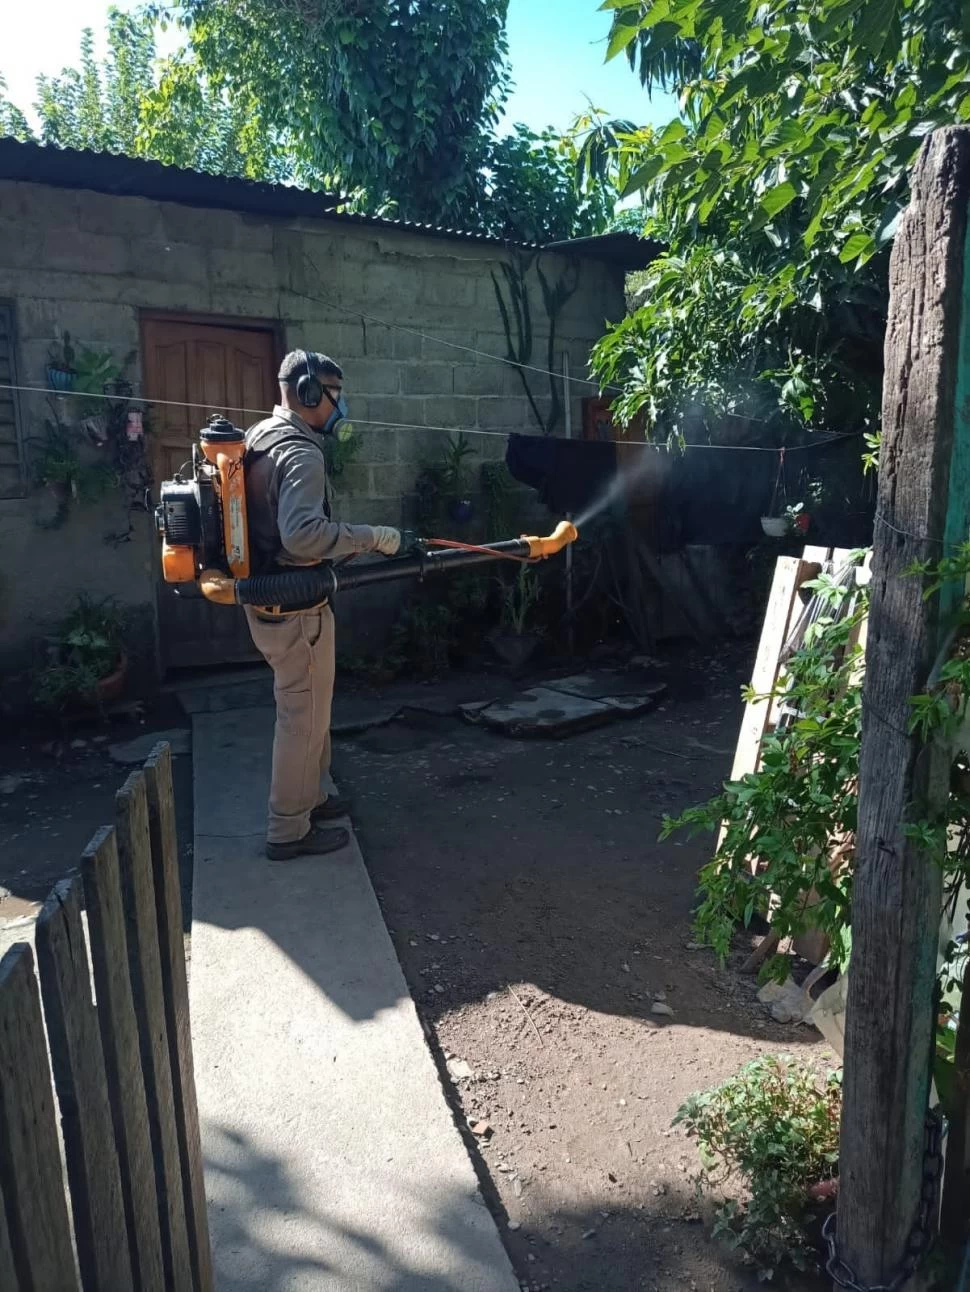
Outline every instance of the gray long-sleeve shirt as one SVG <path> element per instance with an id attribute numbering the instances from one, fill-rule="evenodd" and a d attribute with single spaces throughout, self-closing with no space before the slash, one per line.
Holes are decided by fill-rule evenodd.
<path id="1" fill-rule="evenodd" d="M 329 490 L 320 435 L 291 410 L 277 404 L 271 417 L 251 428 L 246 435 L 247 449 L 260 454 L 262 444 L 267 448 L 246 467 L 247 507 L 251 545 L 260 567 L 271 564 L 306 565 L 374 550 L 376 540 L 372 526 L 335 523 L 329 517 Z M 276 443 L 282 434 L 286 436 L 284 443 Z"/>

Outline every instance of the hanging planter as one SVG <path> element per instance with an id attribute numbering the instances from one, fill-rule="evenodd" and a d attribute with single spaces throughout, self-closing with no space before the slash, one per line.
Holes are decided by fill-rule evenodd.
<path id="1" fill-rule="evenodd" d="M 450 507 L 450 518 L 455 524 L 462 525 L 467 524 L 471 519 L 474 513 L 474 505 L 471 499 L 467 498 L 460 498 L 453 501 Z"/>
<path id="2" fill-rule="evenodd" d="M 762 530 L 766 536 L 774 538 L 784 538 L 790 527 L 790 519 L 788 513 L 784 468 L 785 451 L 782 447 L 779 451 L 779 462 L 768 512 L 761 517 Z"/>
<path id="3" fill-rule="evenodd" d="M 761 516 L 761 522 L 762 530 L 766 536 L 774 538 L 783 538 L 788 533 L 789 527 L 789 523 L 786 516 Z"/>
<path id="4" fill-rule="evenodd" d="M 77 372 L 74 366 L 75 353 L 69 331 L 63 331 L 61 342 L 53 344 L 49 351 L 46 371 L 48 384 L 51 389 L 60 392 L 73 391 L 77 377 Z"/>

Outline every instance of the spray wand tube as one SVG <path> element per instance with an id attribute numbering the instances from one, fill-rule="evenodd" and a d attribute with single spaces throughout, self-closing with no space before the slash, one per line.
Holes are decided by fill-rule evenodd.
<path id="1" fill-rule="evenodd" d="M 412 553 L 383 561 L 363 564 L 325 564 L 240 578 L 213 569 L 202 571 L 200 586 L 204 596 L 215 603 L 272 607 L 281 611 L 318 604 L 331 599 L 340 591 L 409 578 L 419 579 L 501 559 L 511 559 L 525 562 L 548 558 L 578 539 L 578 531 L 571 522 L 562 521 L 552 534 L 544 537 L 526 537 L 479 546 L 445 544 L 440 540 L 428 540 Z"/>

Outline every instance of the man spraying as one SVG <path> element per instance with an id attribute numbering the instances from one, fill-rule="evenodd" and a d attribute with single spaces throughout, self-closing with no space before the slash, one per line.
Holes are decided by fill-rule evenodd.
<path id="1" fill-rule="evenodd" d="M 393 556 L 400 548 L 400 532 L 390 527 L 340 524 L 332 521 L 323 441 L 346 417 L 342 369 L 331 358 L 317 352 L 291 351 L 279 369 L 280 399 L 271 416 L 250 429 L 246 436 L 246 495 L 251 553 L 257 570 L 314 564 L 367 552 Z M 337 796 L 327 796 L 331 754 L 330 728 L 335 669 L 334 619 L 328 603 L 284 613 L 273 607 L 245 607 L 253 642 L 273 670 L 277 712 L 274 741 L 266 852 L 271 861 L 332 853 L 349 843 L 348 830 L 328 824 L 347 814 L 347 804 Z"/>

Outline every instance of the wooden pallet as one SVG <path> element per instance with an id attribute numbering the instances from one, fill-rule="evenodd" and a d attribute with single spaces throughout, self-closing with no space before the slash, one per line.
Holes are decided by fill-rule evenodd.
<path id="1" fill-rule="evenodd" d="M 786 670 L 782 656 L 785 646 L 797 624 L 809 594 L 801 590 L 826 568 L 839 570 L 851 555 L 847 549 L 807 546 L 800 557 L 780 557 L 776 565 L 751 682 L 752 696 L 745 707 L 730 778 L 733 783 L 760 769 L 764 740 L 777 729 L 782 716 L 783 701 L 775 694 Z M 778 947 L 779 937 L 772 931 L 766 935 L 744 966 L 745 971 L 752 972 Z M 817 964 L 827 950 L 821 940 L 808 935 L 800 941 L 799 952 Z M 853 638 L 864 645 L 867 623 L 863 621 Z M 722 825 L 717 842 L 718 851 L 724 843 L 727 828 Z M 757 856 L 752 856 L 749 863 L 753 874 L 758 868 Z"/>

